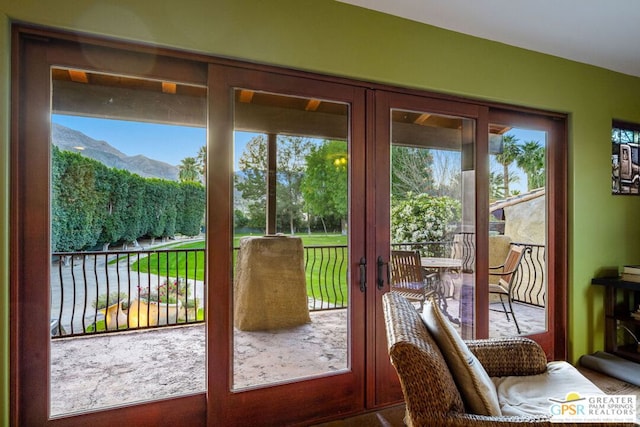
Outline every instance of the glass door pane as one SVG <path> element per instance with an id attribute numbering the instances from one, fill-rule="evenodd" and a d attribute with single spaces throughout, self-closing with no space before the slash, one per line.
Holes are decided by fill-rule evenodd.
<path id="1" fill-rule="evenodd" d="M 102 74 L 79 69 L 55 68 L 51 70 L 52 86 L 51 230 L 50 327 L 50 416 L 55 417 L 133 403 L 204 392 L 205 388 L 205 237 L 203 225 L 206 217 L 206 88 L 177 82 L 151 80 L 122 75 Z"/>
<path id="2" fill-rule="evenodd" d="M 232 390 L 261 387 L 344 371 L 349 368 L 349 296 L 347 269 L 349 262 L 348 230 L 349 130 L 349 105 L 344 103 L 236 88 L 234 94 L 234 203 L 233 366 Z"/>
<path id="3" fill-rule="evenodd" d="M 398 292 L 412 300 L 418 309 L 422 308 L 426 296 L 432 296 L 443 312 L 466 339 L 474 335 L 475 241 L 475 177 L 474 156 L 475 124 L 474 120 L 422 111 L 391 109 L 390 177 L 391 181 L 390 230 L 391 234 L 390 279 L 391 291 Z M 421 262 L 418 280 L 405 277 L 407 260 L 413 255 Z"/>
<path id="4" fill-rule="evenodd" d="M 489 274 L 489 337 L 538 334 L 547 331 L 547 293 L 546 239 L 547 233 L 546 218 L 547 214 L 546 197 L 546 163 L 547 132 L 494 123 L 490 125 L 489 144 L 490 163 L 489 182 L 490 197 Z"/>

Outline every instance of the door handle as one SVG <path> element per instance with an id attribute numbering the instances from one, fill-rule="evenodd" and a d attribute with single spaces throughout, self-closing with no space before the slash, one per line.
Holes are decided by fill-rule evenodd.
<path id="1" fill-rule="evenodd" d="M 386 264 L 381 256 L 378 256 L 377 261 L 377 286 L 379 290 L 383 289 L 385 281 L 383 275 L 383 269 L 385 265 Z M 387 273 L 388 271 L 388 264 L 387 266 Z M 387 279 L 389 279 L 388 274 L 387 275 Z"/>
<path id="2" fill-rule="evenodd" d="M 359 266 L 360 270 L 360 289 L 363 294 L 366 290 L 366 258 L 362 257 L 360 260 Z"/>

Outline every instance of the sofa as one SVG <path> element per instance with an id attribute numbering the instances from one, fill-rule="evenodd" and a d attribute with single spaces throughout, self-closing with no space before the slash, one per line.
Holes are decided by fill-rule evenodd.
<path id="1" fill-rule="evenodd" d="M 556 402 L 572 402 L 569 396 L 607 396 L 569 363 L 560 361 L 548 362 L 542 348 L 532 340 L 522 337 L 463 341 L 439 310 L 438 305 L 431 300 L 426 303 L 421 315 L 407 299 L 398 294 L 390 292 L 383 295 L 383 306 L 390 359 L 397 372 L 405 399 L 406 409 L 405 424 L 413 427 L 462 426 L 544 426 L 557 425 L 558 417 L 552 421 L 551 406 Z M 581 421 L 575 426 L 630 426 L 634 423 L 590 422 Z M 564 425 L 573 425 L 569 419 Z M 570 413 L 562 415 L 570 418 Z"/>

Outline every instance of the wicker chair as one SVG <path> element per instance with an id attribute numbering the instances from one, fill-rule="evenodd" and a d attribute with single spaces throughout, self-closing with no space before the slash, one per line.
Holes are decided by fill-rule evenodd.
<path id="1" fill-rule="evenodd" d="M 466 426 L 549 426 L 553 425 L 548 417 L 504 416 L 485 416 L 472 414 L 465 411 L 463 400 L 441 351 L 424 324 L 420 315 L 409 301 L 397 294 L 391 292 L 383 295 L 383 306 L 391 361 L 397 372 L 405 399 L 406 407 L 405 423 L 410 427 Z M 467 345 L 481 363 L 491 377 L 536 375 L 546 371 L 547 362 L 545 353 L 537 343 L 524 337 L 512 337 L 510 338 L 466 341 Z M 581 423 L 574 426 L 584 427 L 588 425 L 601 426 L 630 425 L 607 423 Z"/>

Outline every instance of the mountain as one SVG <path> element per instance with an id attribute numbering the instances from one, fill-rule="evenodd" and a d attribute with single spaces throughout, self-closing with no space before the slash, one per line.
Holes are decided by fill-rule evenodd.
<path id="1" fill-rule="evenodd" d="M 108 167 L 123 169 L 146 178 L 158 178 L 177 181 L 179 172 L 177 167 L 164 162 L 152 159 L 142 155 L 128 156 L 113 147 L 106 142 L 96 140 L 80 132 L 52 122 L 52 143 L 59 148 L 66 151 L 81 152 L 83 156 L 94 159 L 104 164 Z M 79 151 L 77 147 L 83 147 L 83 150 Z"/>

